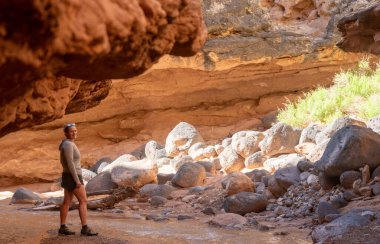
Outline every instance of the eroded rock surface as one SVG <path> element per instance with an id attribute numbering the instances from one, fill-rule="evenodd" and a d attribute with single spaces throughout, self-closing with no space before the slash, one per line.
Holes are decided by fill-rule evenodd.
<path id="1" fill-rule="evenodd" d="M 38 0 L 22 2 L 5 1 L 0 4 L 1 13 L 0 20 L 0 92 L 1 96 L 0 103 L 0 135 L 20 128 L 53 120 L 62 117 L 68 104 L 77 93 L 77 99 L 69 105 L 67 113 L 81 111 L 92 106 L 107 95 L 110 88 L 107 82 L 88 84 L 98 81 L 136 76 L 149 68 L 164 54 L 190 56 L 200 50 L 206 38 L 206 33 L 198 1 L 186 0 L 147 0 L 141 1 L 137 0 L 97 1 L 88 0 L 79 2 L 72 0 L 62 2 L 50 0 L 46 1 Z M 89 100 L 84 97 L 94 89 L 98 91 L 91 95 Z M 34 107 L 42 105 L 38 112 Z M 80 91 L 80 86 L 85 87 Z"/>
<path id="2" fill-rule="evenodd" d="M 380 4 L 378 3 L 362 11 L 357 12 L 351 15 L 344 17 L 338 22 L 338 26 L 339 30 L 342 34 L 343 39 L 336 45 L 342 49 L 342 50 L 352 52 L 367 52 L 376 54 L 380 54 L 380 28 L 379 24 L 380 18 Z"/>

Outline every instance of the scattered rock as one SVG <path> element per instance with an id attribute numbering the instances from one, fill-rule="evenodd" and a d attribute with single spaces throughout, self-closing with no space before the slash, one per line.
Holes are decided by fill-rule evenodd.
<path id="1" fill-rule="evenodd" d="M 315 162 L 319 160 L 322 156 L 329 142 L 329 140 L 325 140 L 319 144 L 307 155 L 306 156 L 310 161 L 314 163 Z"/>
<path id="2" fill-rule="evenodd" d="M 111 174 L 110 172 L 103 172 L 98 175 L 97 175 L 89 181 L 88 182 L 85 187 L 86 191 L 86 192 L 90 193 L 94 192 L 112 190 L 110 189 L 115 189 L 119 186 L 117 184 L 112 181 Z"/>
<path id="3" fill-rule="evenodd" d="M 323 221 L 328 223 L 332 221 L 337 218 L 341 217 L 341 214 L 327 214 L 324 219 L 325 220 Z"/>
<path id="4" fill-rule="evenodd" d="M 322 225 L 315 228 L 312 233 L 312 240 L 316 243 L 322 243 L 329 238 L 341 235 L 344 235 L 353 228 L 358 227 L 364 227 L 370 223 L 370 218 L 367 216 L 363 216 L 359 213 L 354 212 L 350 212 L 342 216 L 325 225 Z"/>
<path id="5" fill-rule="evenodd" d="M 226 189 L 227 195 L 230 196 L 240 192 L 253 192 L 255 191 L 254 184 L 249 177 L 244 174 L 240 172 L 233 172 L 224 177 L 221 182 L 223 188 Z"/>
<path id="6" fill-rule="evenodd" d="M 380 184 L 378 183 L 375 184 L 371 186 L 373 195 L 377 196 L 380 195 Z"/>
<path id="7" fill-rule="evenodd" d="M 175 190 L 175 188 L 169 185 L 163 185 L 151 184 L 147 184 L 140 188 L 139 193 L 141 197 L 146 198 L 150 198 L 154 196 L 159 196 L 163 197 L 167 199 L 169 198 L 171 193 Z"/>
<path id="8" fill-rule="evenodd" d="M 312 173 L 306 172 L 302 172 L 302 174 L 301 172 L 299 176 L 300 180 L 301 181 L 306 181 L 311 174 Z"/>
<path id="9" fill-rule="evenodd" d="M 299 184 L 300 180 L 300 172 L 296 166 L 292 166 L 290 167 L 281 168 L 275 172 L 274 176 L 279 186 L 286 190 L 292 185 L 297 184 Z"/>
<path id="10" fill-rule="evenodd" d="M 145 144 L 145 153 L 146 157 L 152 161 L 154 161 L 164 157 L 166 157 L 166 152 L 164 146 L 153 140 L 152 140 Z"/>
<path id="11" fill-rule="evenodd" d="M 235 213 L 243 215 L 247 213 L 254 212 L 260 212 L 265 210 L 268 203 L 268 202 L 265 196 L 263 195 L 258 194 L 249 192 L 241 192 L 234 195 L 227 197 L 224 202 L 223 206 L 224 210 L 228 213 Z"/>
<path id="12" fill-rule="evenodd" d="M 317 176 L 313 174 L 309 175 L 309 176 L 306 181 L 308 182 L 306 183 L 310 186 L 313 186 L 314 187 L 318 185 L 319 187 L 319 180 L 318 176 Z"/>
<path id="13" fill-rule="evenodd" d="M 314 167 L 312 163 L 309 161 L 311 160 L 309 160 L 305 158 L 306 159 L 303 159 L 299 161 L 298 160 L 297 167 L 301 172 L 305 172 L 310 170 Z"/>
<path id="14" fill-rule="evenodd" d="M 356 170 L 367 165 L 374 170 L 380 163 L 380 155 L 378 152 L 378 148 L 380 148 L 380 135 L 374 132 L 370 129 L 354 125 L 341 128 L 331 139 L 322 157 L 315 165 L 319 170 L 325 172 L 327 176 L 337 177 L 344 172 L 350 170 Z"/>
<path id="15" fill-rule="evenodd" d="M 254 184 L 256 188 L 255 192 L 259 193 L 260 194 L 265 194 L 266 187 L 264 183 L 262 182 L 255 182 Z"/>
<path id="16" fill-rule="evenodd" d="M 359 192 L 361 196 L 368 197 L 372 196 L 372 188 L 369 186 L 366 186 L 359 188 Z"/>
<path id="17" fill-rule="evenodd" d="M 151 206 L 157 207 L 159 206 L 166 205 L 164 204 L 168 201 L 167 198 L 156 195 L 157 196 L 153 196 L 150 198 L 150 202 Z"/>
<path id="18" fill-rule="evenodd" d="M 231 145 L 230 145 L 226 147 L 225 148 L 221 154 L 219 154 L 220 163 L 222 167 L 222 168 L 226 173 L 230 173 L 242 170 L 245 166 L 244 163 L 244 159 L 233 150 Z"/>
<path id="19" fill-rule="evenodd" d="M 332 204 L 330 205 L 336 209 L 339 209 L 348 205 L 348 203 L 344 198 L 344 197 L 340 195 L 336 195 L 330 198 L 330 202 L 328 203 Z"/>
<path id="20" fill-rule="evenodd" d="M 184 163 L 179 169 L 175 175 L 172 180 L 173 183 L 184 188 L 189 187 L 203 185 L 206 177 L 206 172 L 203 166 L 200 165 L 196 163 Z"/>
<path id="21" fill-rule="evenodd" d="M 177 220 L 181 221 L 184 220 L 190 219 L 194 219 L 194 216 L 186 215 L 180 214 L 182 215 L 178 215 L 177 217 Z"/>
<path id="22" fill-rule="evenodd" d="M 380 177 L 380 166 L 379 166 L 377 167 L 376 167 L 372 173 L 371 178 L 372 179 L 374 179 L 376 177 Z"/>
<path id="23" fill-rule="evenodd" d="M 348 201 L 353 201 L 351 200 L 360 196 L 351 191 L 346 191 L 343 193 L 343 197 L 346 201 L 350 202 Z"/>
<path id="24" fill-rule="evenodd" d="M 240 215 L 232 213 L 226 213 L 224 214 L 219 214 L 217 215 L 211 220 L 209 222 L 210 225 L 214 225 L 219 227 L 232 228 L 240 228 L 248 222 L 246 218 L 245 218 Z"/>
<path id="25" fill-rule="evenodd" d="M 196 161 L 197 161 L 201 160 L 205 158 L 203 155 L 204 147 L 205 149 L 205 144 L 201 142 L 199 142 L 194 144 L 189 148 L 188 152 L 189 156 L 190 156 Z"/>
<path id="26" fill-rule="evenodd" d="M 122 155 L 115 160 L 110 163 L 110 164 L 103 168 L 102 172 L 107 172 L 111 173 L 112 169 L 115 167 L 122 165 L 124 165 L 129 162 L 137 161 L 138 159 L 134 156 L 130 154 L 126 154 Z"/>
<path id="27" fill-rule="evenodd" d="M 361 170 L 361 174 L 362 182 L 363 184 L 367 184 L 370 180 L 371 176 L 370 171 L 370 169 L 368 165 L 365 165 L 364 167 L 359 170 Z"/>
<path id="28" fill-rule="evenodd" d="M 264 139 L 264 135 L 262 132 L 252 131 L 241 131 L 236 133 L 232 136 L 232 140 L 231 145 L 233 150 L 237 152 L 238 154 L 244 158 L 246 158 L 256 152 L 259 151 L 259 143 Z"/>
<path id="29" fill-rule="evenodd" d="M 295 153 L 294 147 L 298 144 L 301 133 L 301 129 L 296 129 L 290 126 L 283 123 L 278 123 L 272 127 L 267 131 L 267 135 L 265 136 L 264 140 L 260 142 L 259 146 L 264 155 L 268 156 L 272 156 L 280 154 L 289 153 Z"/>
<path id="30" fill-rule="evenodd" d="M 171 181 L 175 174 L 173 173 L 169 174 L 159 173 L 158 172 L 157 177 L 158 184 L 164 184 L 168 182 L 169 181 Z"/>
<path id="31" fill-rule="evenodd" d="M 282 155 L 278 157 L 276 157 L 270 158 L 265 161 L 263 165 L 265 170 L 269 171 L 272 171 L 277 170 L 281 168 L 293 166 L 297 166 L 299 162 L 305 160 L 305 156 L 297 154 L 289 154 L 285 155 Z"/>
<path id="32" fill-rule="evenodd" d="M 83 180 L 87 182 L 89 181 L 97 175 L 97 174 L 90 170 L 82 168 L 82 174 Z"/>
<path id="33" fill-rule="evenodd" d="M 314 143 L 308 142 L 304 142 L 306 143 L 297 144 L 299 145 L 295 146 L 295 152 L 302 155 L 307 155 L 314 151 L 315 147 L 316 149 L 316 144 Z"/>
<path id="34" fill-rule="evenodd" d="M 320 224 L 321 224 L 325 222 L 325 216 L 331 214 L 339 214 L 338 210 L 336 209 L 330 204 L 326 202 L 320 202 L 316 210 L 316 212 L 318 216 L 318 220 Z"/>
<path id="35" fill-rule="evenodd" d="M 269 176 L 270 174 L 267 170 L 263 169 L 255 169 L 251 171 L 246 173 L 247 176 L 250 177 L 253 182 L 261 182 L 263 177 L 265 176 Z"/>
<path id="36" fill-rule="evenodd" d="M 41 201 L 41 199 L 38 195 L 27 189 L 23 187 L 21 187 L 16 190 L 11 199 L 10 204 L 33 204 Z"/>
<path id="37" fill-rule="evenodd" d="M 270 176 L 268 180 L 268 189 L 276 198 L 281 196 L 286 192 L 284 188 L 280 186 L 274 176 Z"/>
<path id="38" fill-rule="evenodd" d="M 204 213 L 206 215 L 214 215 L 216 214 L 216 210 L 214 208 L 210 207 L 207 207 L 200 212 Z"/>
<path id="39" fill-rule="evenodd" d="M 340 177 L 340 182 L 341 186 L 342 186 L 346 189 L 352 189 L 353 183 L 356 180 L 361 178 L 361 173 L 357 171 L 351 170 L 350 171 L 346 171 L 341 174 Z"/>
<path id="40" fill-rule="evenodd" d="M 323 142 L 324 141 L 328 140 L 338 131 L 344 127 L 354 125 L 362 127 L 366 127 L 366 125 L 364 122 L 360 121 L 347 117 L 341 117 L 331 123 L 326 127 L 319 133 L 316 136 L 316 143 L 319 144 Z"/>
<path id="41" fill-rule="evenodd" d="M 211 174 L 213 176 L 217 175 L 216 174 L 216 170 L 215 166 L 212 162 L 206 161 L 198 161 L 197 163 L 201 165 L 205 168 L 206 172 Z"/>
<path id="42" fill-rule="evenodd" d="M 112 169 L 111 176 L 113 182 L 122 187 L 130 187 L 133 189 L 138 189 L 143 186 L 150 183 L 157 183 L 157 170 L 158 172 L 157 166 L 147 159 L 124 163 L 117 166 Z"/>
<path id="43" fill-rule="evenodd" d="M 262 166 L 265 160 L 265 158 L 262 152 L 261 151 L 257 151 L 259 152 L 254 153 L 246 158 L 244 162 L 245 167 L 249 169 L 252 169 L 257 168 Z"/>
<path id="44" fill-rule="evenodd" d="M 325 127 L 325 126 L 318 124 L 314 123 L 310 123 L 307 127 L 302 130 L 300 137 L 299 144 L 310 142 L 313 143 L 317 142 L 315 140 L 317 134 L 322 131 Z"/>
<path id="45" fill-rule="evenodd" d="M 89 169 L 92 171 L 97 174 L 98 174 L 102 171 L 99 169 L 101 165 L 107 165 L 112 162 L 112 159 L 108 157 L 104 157 L 100 159 Z M 104 166 L 103 167 L 104 169 Z"/>
<path id="46" fill-rule="evenodd" d="M 170 161 L 170 165 L 171 165 L 175 172 L 179 171 L 178 170 L 183 164 L 188 163 L 193 163 L 194 161 L 192 157 L 188 155 L 181 155 L 177 156 Z"/>
<path id="47" fill-rule="evenodd" d="M 199 132 L 195 129 L 195 127 L 185 122 L 180 122 L 168 135 L 166 139 L 165 149 L 167 153 L 168 156 L 173 157 L 174 157 L 180 154 L 180 152 L 187 152 L 192 145 L 196 143 L 201 142 L 203 143 L 204 141 L 202 137 Z"/>

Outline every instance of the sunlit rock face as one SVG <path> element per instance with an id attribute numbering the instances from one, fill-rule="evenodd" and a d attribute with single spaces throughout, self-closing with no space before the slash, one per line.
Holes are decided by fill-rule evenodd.
<path id="1" fill-rule="evenodd" d="M 96 106 L 79 113 L 73 113 L 84 107 L 81 99 L 93 97 L 87 89 L 83 89 L 84 95 L 66 90 L 67 94 L 74 97 L 65 112 L 71 112 L 60 119 L 24 130 L 9 134 L 0 139 L 0 145 L 3 149 L 0 153 L 0 184 L 11 184 L 47 180 L 51 181 L 59 177 L 61 169 L 57 147 L 63 135 L 61 126 L 67 122 L 77 122 L 78 138 L 77 142 L 82 154 L 82 163 L 84 167 L 93 164 L 102 157 L 108 156 L 114 159 L 121 155 L 129 152 L 152 139 L 163 144 L 168 134 L 179 122 L 184 121 L 192 124 L 206 141 L 220 140 L 241 130 L 266 128 L 269 114 L 288 100 L 295 100 L 306 91 L 320 85 L 329 86 L 336 72 L 351 66 L 362 57 L 360 54 L 346 53 L 334 46 L 341 37 L 336 27 L 338 19 L 354 11 L 367 8 L 374 1 L 299 1 L 203 0 L 201 4 L 202 12 L 208 31 L 208 38 L 203 48 L 193 57 L 177 57 L 170 55 L 165 55 L 151 68 L 141 75 L 127 79 L 114 79 L 107 97 Z M 107 83 L 98 86 L 86 82 L 95 95 L 104 94 L 95 87 L 106 87 Z M 72 81 L 70 87 L 79 85 Z M 93 70 L 94 74 L 102 70 Z"/>
<path id="2" fill-rule="evenodd" d="M 342 34 L 342 40 L 336 45 L 342 49 L 342 50 L 350 52 L 366 52 L 376 54 L 380 54 L 380 4 L 378 3 L 362 11 L 359 11 L 343 18 L 339 21 L 338 26 L 339 30 Z"/>
<path id="3" fill-rule="evenodd" d="M 91 0 L 70 0 L 66 1 L 44 0 L 28 0 L 21 3 L 17 1 L 1 1 L 0 6 L 0 124 L 0 135 L 16 130 L 60 118 L 63 114 L 82 111 L 97 104 L 102 98 L 106 97 L 110 88 L 110 79 L 133 77 L 148 69 L 164 54 L 191 56 L 200 50 L 206 38 L 207 33 L 202 18 L 199 0 L 119 0 L 113 1 Z M 96 89 L 87 93 L 88 100 L 78 94 L 92 87 Z M 69 109 L 65 109 L 71 101 Z"/>

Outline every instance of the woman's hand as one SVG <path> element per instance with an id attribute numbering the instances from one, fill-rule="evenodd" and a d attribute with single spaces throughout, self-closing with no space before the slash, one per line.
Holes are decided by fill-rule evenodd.
<path id="1" fill-rule="evenodd" d="M 76 186 L 76 188 L 79 188 L 83 185 L 81 183 L 77 183 Z"/>

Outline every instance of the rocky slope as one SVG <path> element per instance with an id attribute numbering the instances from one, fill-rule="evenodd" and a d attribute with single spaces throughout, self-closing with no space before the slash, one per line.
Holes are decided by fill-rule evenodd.
<path id="1" fill-rule="evenodd" d="M 77 122 L 79 131 L 79 143 L 83 156 L 83 165 L 90 165 L 103 156 L 114 158 L 124 153 L 129 152 L 153 138 L 162 143 L 170 129 L 181 121 L 186 121 L 196 126 L 206 141 L 219 140 L 240 130 L 247 129 L 261 129 L 268 126 L 270 119 L 270 113 L 288 99 L 293 100 L 301 94 L 319 85 L 329 85 L 334 74 L 341 69 L 350 66 L 360 59 L 363 55 L 346 53 L 335 47 L 340 35 L 336 26 L 339 19 L 355 10 L 363 9 L 375 1 L 300 1 L 290 5 L 285 1 L 224 1 L 202 1 L 202 11 L 209 32 L 208 39 L 201 51 L 192 58 L 165 56 L 143 75 L 125 80 L 114 80 L 108 96 L 97 106 L 80 113 L 68 114 L 61 119 L 31 129 L 10 134 L 0 139 L 0 144 L 4 149 L 0 154 L 2 158 L 0 172 L 2 184 L 14 184 L 18 182 L 32 182 L 40 180 L 53 180 L 59 176 L 60 168 L 57 155 L 56 146 L 62 136 L 61 126 L 66 122 Z M 61 88 L 67 94 L 64 99 L 54 99 L 59 101 L 60 112 L 55 118 L 62 115 L 62 111 L 73 112 L 87 108 L 93 96 L 104 97 L 108 90 L 109 82 L 105 81 L 100 85 L 89 82 L 79 82 L 89 86 L 92 92 L 78 87 L 78 81 L 68 79 L 67 85 Z M 29 105 L 17 106 L 24 109 L 25 113 L 18 113 L 28 118 Z M 17 102 L 6 107 L 10 114 L 14 113 Z M 94 69 L 94 73 L 112 71 L 107 69 Z M 52 111 L 40 111 L 40 117 L 46 116 Z M 71 100 L 71 104 L 66 109 L 65 104 Z M 84 93 L 75 93 L 78 89 Z M 41 100 L 40 104 L 49 104 Z"/>

